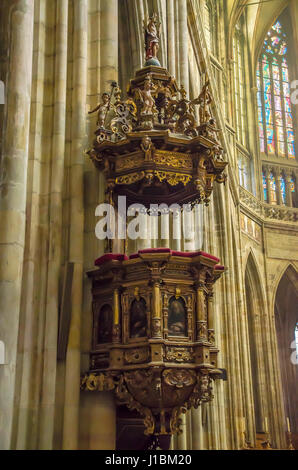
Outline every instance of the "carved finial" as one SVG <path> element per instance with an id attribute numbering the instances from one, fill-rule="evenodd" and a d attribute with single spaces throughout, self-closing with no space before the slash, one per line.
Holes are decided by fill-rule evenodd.
<path id="1" fill-rule="evenodd" d="M 146 61 L 145 66 L 154 65 L 160 67 L 160 63 L 157 57 L 157 53 L 159 49 L 160 35 L 160 23 L 158 20 L 157 14 L 153 12 L 153 15 L 148 19 L 144 19 L 145 41 Z"/>
<path id="2" fill-rule="evenodd" d="M 175 291 L 175 297 L 176 299 L 180 298 L 181 294 L 181 289 L 180 288 L 176 288 Z"/>
<path id="3" fill-rule="evenodd" d="M 137 301 L 138 301 L 140 300 L 139 287 L 135 287 L 134 291 L 134 295 Z"/>

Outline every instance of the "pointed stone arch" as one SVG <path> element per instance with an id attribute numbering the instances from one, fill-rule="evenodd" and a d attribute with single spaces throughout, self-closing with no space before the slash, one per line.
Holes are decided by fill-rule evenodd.
<path id="1" fill-rule="evenodd" d="M 252 250 L 251 250 L 247 257 L 244 281 L 247 317 L 248 323 L 249 347 L 251 367 L 251 372 L 252 382 L 256 432 L 264 432 L 264 419 L 266 415 L 264 399 L 265 394 L 264 387 L 264 364 L 262 324 L 262 317 L 266 309 L 265 295 L 257 262 Z"/>
<path id="2" fill-rule="evenodd" d="M 284 270 L 280 277 L 276 287 L 274 298 L 274 312 L 276 332 L 281 376 L 285 416 L 289 418 L 292 432 L 298 434 L 298 399 L 297 392 L 298 370 L 297 361 L 292 361 L 295 354 L 295 329 L 298 323 L 298 273 L 294 266 L 290 263 Z"/>

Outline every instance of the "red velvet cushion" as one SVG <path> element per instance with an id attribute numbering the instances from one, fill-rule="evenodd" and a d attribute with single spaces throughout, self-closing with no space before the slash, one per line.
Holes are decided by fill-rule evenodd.
<path id="1" fill-rule="evenodd" d="M 217 270 L 224 270 L 225 269 L 223 265 L 220 265 L 218 264 L 214 266 L 214 269 Z"/>
<path id="2" fill-rule="evenodd" d="M 139 257 L 139 254 L 137 253 L 133 253 L 135 254 L 131 254 L 129 257 L 129 259 L 134 259 Z"/>
<path id="3" fill-rule="evenodd" d="M 219 258 L 216 257 L 212 255 L 202 251 L 190 252 L 172 251 L 172 255 L 174 256 L 178 256 L 192 258 L 200 255 L 216 261 L 219 262 Z"/>
<path id="4" fill-rule="evenodd" d="M 99 266 L 107 262 L 112 260 L 121 261 L 128 260 L 128 257 L 124 254 L 107 253 L 97 259 L 96 259 L 94 264 L 97 266 Z"/>
<path id="5" fill-rule="evenodd" d="M 172 254 L 173 256 L 188 257 L 188 258 L 193 257 L 197 255 L 197 252 L 186 252 L 176 251 L 172 251 Z"/>
<path id="6" fill-rule="evenodd" d="M 146 249 L 140 250 L 138 252 L 139 254 L 154 253 L 171 253 L 171 249 L 167 248 L 148 248 L 150 249 Z"/>

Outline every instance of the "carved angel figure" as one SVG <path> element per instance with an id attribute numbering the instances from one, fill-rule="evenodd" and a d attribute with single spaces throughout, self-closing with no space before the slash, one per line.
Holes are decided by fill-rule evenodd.
<path id="1" fill-rule="evenodd" d="M 88 112 L 88 114 L 92 114 L 98 110 L 97 126 L 101 128 L 104 128 L 107 114 L 110 108 L 110 97 L 109 93 L 103 93 L 102 96 L 102 102 L 97 105 L 94 109 Z"/>
<path id="2" fill-rule="evenodd" d="M 198 105 L 200 106 L 199 111 L 200 125 L 207 123 L 211 119 L 210 106 L 213 100 L 211 94 L 209 90 L 209 81 L 207 81 L 203 87 L 201 92 L 199 96 L 194 100 L 190 103 L 193 105 Z"/>
<path id="3" fill-rule="evenodd" d="M 154 13 L 148 22 L 144 21 L 145 37 L 146 60 L 153 58 L 157 58 L 157 53 L 159 49 L 160 31 L 160 24 L 158 21 L 156 12 Z"/>
<path id="4" fill-rule="evenodd" d="M 157 112 L 154 99 L 152 96 L 152 92 L 156 92 L 157 87 L 154 85 L 151 79 L 151 76 L 148 74 L 145 78 L 144 82 L 144 86 L 143 89 L 139 88 L 138 87 L 135 91 L 135 96 L 136 100 L 142 103 L 142 105 L 140 113 L 142 115 L 151 115 L 156 113 Z"/>

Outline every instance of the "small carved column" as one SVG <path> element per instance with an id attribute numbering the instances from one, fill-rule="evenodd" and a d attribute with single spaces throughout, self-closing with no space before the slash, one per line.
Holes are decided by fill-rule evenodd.
<path id="1" fill-rule="evenodd" d="M 207 306 L 208 326 L 208 341 L 213 344 L 215 343 L 215 339 L 214 320 L 213 301 L 213 293 L 212 288 L 211 288 L 208 293 L 207 298 Z"/>
<path id="2" fill-rule="evenodd" d="M 152 337 L 155 338 L 160 338 L 161 336 L 161 317 L 160 286 L 160 281 L 156 280 L 154 281 L 153 290 L 153 306 L 152 327 Z"/>
<path id="3" fill-rule="evenodd" d="M 196 311 L 197 315 L 196 322 L 196 330 L 197 340 L 206 340 L 207 338 L 207 326 L 206 317 L 205 300 L 204 287 L 204 283 L 201 279 L 197 284 L 197 302 Z"/>
<path id="4" fill-rule="evenodd" d="M 281 186 L 281 178 L 282 176 L 280 167 L 278 166 L 279 167 L 274 167 L 275 177 L 276 177 L 277 195 L 277 202 L 279 205 L 283 205 L 282 195 Z"/>
<path id="5" fill-rule="evenodd" d="M 113 294 L 113 343 L 119 343 L 121 340 L 121 335 L 120 316 L 120 299 L 119 288 L 115 288 Z"/>
<path id="6" fill-rule="evenodd" d="M 287 169 L 285 170 L 286 186 L 286 205 L 290 207 L 293 207 L 292 195 L 291 190 L 291 179 L 292 177 L 291 170 Z"/>
<path id="7" fill-rule="evenodd" d="M 272 197 L 270 187 L 270 176 L 269 178 L 270 173 L 270 169 L 266 166 L 265 165 L 264 170 L 266 179 L 267 189 L 267 202 L 270 204 L 272 204 Z"/>

